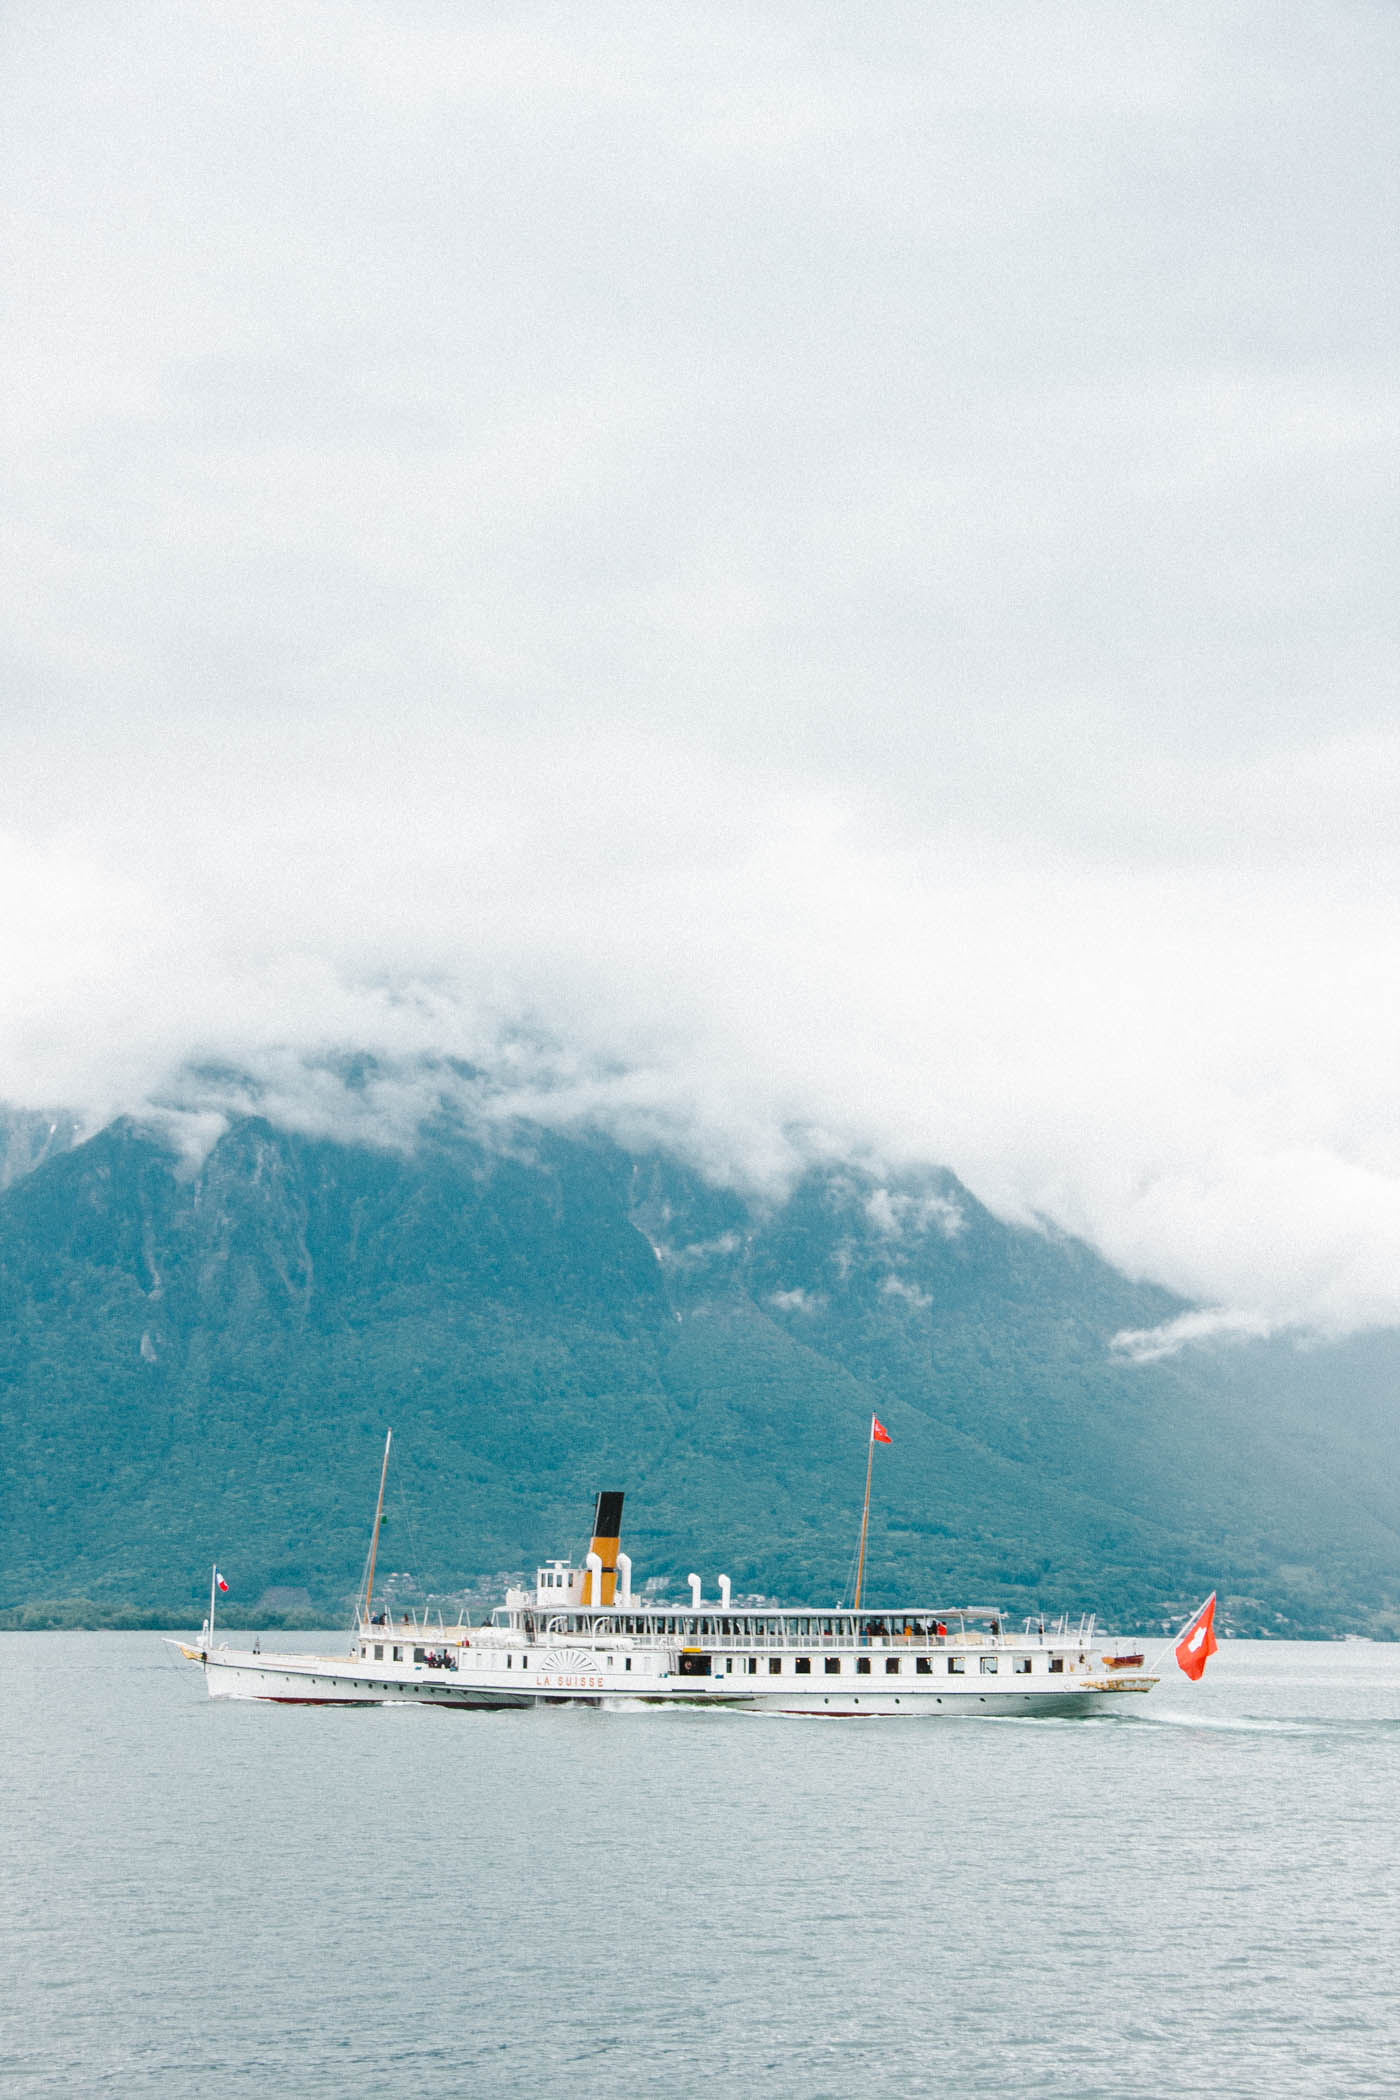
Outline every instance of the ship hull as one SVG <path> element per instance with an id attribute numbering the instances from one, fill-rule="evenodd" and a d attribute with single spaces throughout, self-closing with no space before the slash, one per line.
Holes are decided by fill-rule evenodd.
<path id="1" fill-rule="evenodd" d="M 203 1664 L 208 1692 L 214 1698 L 302 1705 L 371 1706 L 412 1703 L 441 1709 L 487 1711 L 545 1707 L 583 1706 L 621 1712 L 666 1708 L 715 1709 L 814 1718 L 1068 1716 L 1119 1706 L 1124 1698 L 1149 1691 L 1158 1680 L 1146 1675 L 1067 1679 L 1063 1690 L 1040 1683 L 1034 1691 L 993 1690 L 905 1680 L 899 1691 L 845 1688 L 802 1690 L 791 1684 L 743 1691 L 724 1678 L 711 1683 L 664 1674 L 632 1689 L 608 1682 L 602 1672 L 578 1671 L 573 1682 L 507 1682 L 504 1672 L 484 1671 L 468 1684 L 455 1669 L 391 1673 L 354 1659 L 263 1655 L 256 1652 L 218 1649 L 208 1653 L 179 1644 L 186 1658 Z"/>

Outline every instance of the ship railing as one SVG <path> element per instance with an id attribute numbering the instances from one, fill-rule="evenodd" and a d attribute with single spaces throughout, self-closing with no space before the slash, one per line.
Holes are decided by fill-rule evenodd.
<path id="1" fill-rule="evenodd" d="M 812 1652 L 932 1652 L 952 1646 L 969 1650 L 1037 1650 L 1056 1637 L 1058 1629 L 1015 1631 L 999 1628 L 996 1634 L 951 1623 L 945 1635 L 918 1626 L 906 1632 L 901 1624 L 889 1623 L 881 1633 L 843 1627 L 837 1631 L 808 1625 L 803 1631 L 789 1621 L 779 1630 L 721 1630 L 712 1623 L 717 1614 L 668 1614 L 682 1624 L 673 1631 L 627 1629 L 625 1615 L 608 1612 L 590 1616 L 575 1636 L 625 1650 L 649 1651 L 701 1645 L 712 1651 L 737 1653 Z M 534 1640 L 566 1640 L 571 1637 L 564 1615 L 532 1615 Z M 473 1638 L 484 1647 L 509 1646 L 519 1638 L 520 1629 L 503 1625 L 477 1629 Z M 683 1622 L 696 1616 L 713 1620 L 709 1631 L 687 1630 Z"/>
<path id="2" fill-rule="evenodd" d="M 1020 1635 L 991 1636 L 952 1629 L 947 1633 L 898 1629 L 874 1634 L 843 1629 L 839 1632 L 790 1626 L 779 1632 L 719 1630 L 627 1631 L 602 1616 L 592 1621 L 587 1637 L 642 1649 L 700 1645 L 717 1652 L 753 1653 L 790 1652 L 933 1652 L 953 1645 L 983 1647 L 1028 1645 Z"/>
<path id="3" fill-rule="evenodd" d="M 391 1607 L 387 1606 L 366 1618 L 362 1609 L 357 1608 L 355 1625 L 357 1632 L 367 1637 L 423 1640 L 432 1638 L 442 1640 L 460 1631 L 469 1630 L 464 1615 L 453 1625 L 446 1624 L 440 1612 L 432 1615 L 425 1610 L 421 1615 L 410 1607 L 395 1613 Z"/>

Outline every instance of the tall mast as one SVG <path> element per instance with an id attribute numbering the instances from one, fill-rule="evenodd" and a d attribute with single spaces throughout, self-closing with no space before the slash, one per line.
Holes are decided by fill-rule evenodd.
<path id="1" fill-rule="evenodd" d="M 392 1434 L 392 1428 L 387 1433 L 381 1472 L 368 1567 L 364 1621 L 369 1623 L 372 1607 L 372 1598 L 378 1538 L 381 1524 L 386 1480 Z"/>
<path id="2" fill-rule="evenodd" d="M 858 1611 L 860 1607 L 867 1536 L 873 1462 L 874 1439 L 874 1416 L 872 1421 L 868 1447 L 867 1470 L 856 1576 L 854 1591 L 853 1610 Z"/>

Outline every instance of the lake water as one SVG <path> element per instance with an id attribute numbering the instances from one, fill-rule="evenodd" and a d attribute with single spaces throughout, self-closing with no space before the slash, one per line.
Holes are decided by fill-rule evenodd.
<path id="1" fill-rule="evenodd" d="M 1129 1712 L 1087 1720 L 815 1721 L 688 1712 L 444 1714 L 409 1708 L 344 1711 L 209 1702 L 201 1678 L 149 1634 L 0 1635 L 0 1750 L 5 1778 L 0 1889 L 0 2093 L 244 2100 L 244 2096 L 665 2095 L 884 2096 L 1345 2096 L 1400 2093 L 1400 1646 L 1226 1643 L 1196 1687 L 1175 1673 Z"/>

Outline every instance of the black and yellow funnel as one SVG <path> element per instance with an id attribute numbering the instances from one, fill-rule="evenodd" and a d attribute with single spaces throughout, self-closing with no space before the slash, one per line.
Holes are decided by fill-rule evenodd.
<path id="1" fill-rule="evenodd" d="M 614 1600 L 624 1492 L 603 1490 L 598 1493 L 590 1555 L 596 1555 L 601 1563 L 600 1597 L 593 1597 L 594 1570 L 590 1567 L 584 1575 L 582 1602 L 585 1607 L 610 1606 Z"/>

